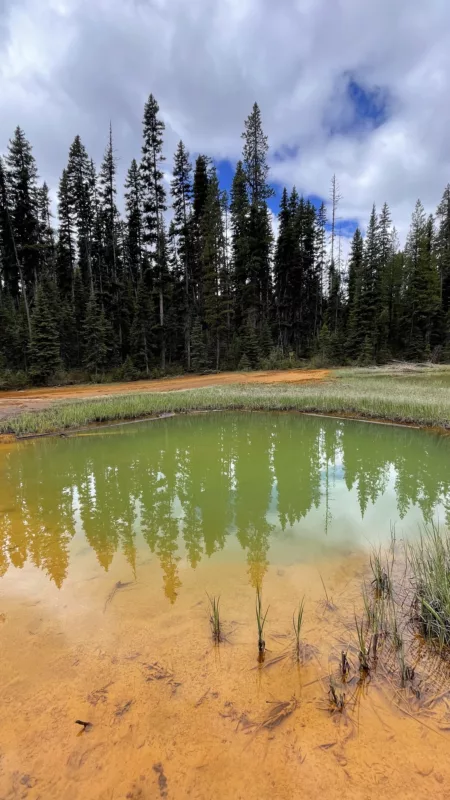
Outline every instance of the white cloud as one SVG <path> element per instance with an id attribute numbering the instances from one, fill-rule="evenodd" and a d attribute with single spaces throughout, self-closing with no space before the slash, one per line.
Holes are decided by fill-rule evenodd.
<path id="1" fill-rule="evenodd" d="M 74 135 L 78 132 L 96 161 L 102 157 L 111 117 L 122 178 L 133 156 L 139 157 L 142 109 L 150 90 L 157 96 L 167 127 L 166 143 L 168 163 L 181 136 L 191 152 L 204 151 L 218 158 L 236 159 L 240 155 L 243 123 L 255 98 L 260 105 L 272 153 L 284 151 L 285 160 L 273 159 L 272 177 L 304 192 L 328 197 L 330 177 L 336 172 L 343 196 L 339 214 L 366 223 L 372 204 L 388 203 L 403 239 L 418 195 L 429 212 L 434 210 L 450 177 L 450 6 L 447 0 L 409 0 L 380 0 L 372 5 L 355 0 L 238 0 L 107 0 L 6 0 L 0 11 L 0 150 L 4 149 L 16 124 L 21 124 L 33 144 L 42 177 L 55 186 Z M 348 74 L 368 89 L 380 87 L 389 99 L 388 119 L 378 129 L 351 127 L 353 108 L 346 89 Z M 330 136 L 330 127 L 344 132 Z"/>

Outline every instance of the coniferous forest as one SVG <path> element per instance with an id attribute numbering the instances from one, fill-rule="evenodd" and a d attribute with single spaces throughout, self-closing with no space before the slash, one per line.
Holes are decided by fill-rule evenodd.
<path id="1" fill-rule="evenodd" d="M 242 158 L 237 164 L 229 194 L 221 188 L 213 160 L 200 154 L 193 164 L 182 140 L 176 149 L 169 192 L 164 179 L 164 126 L 157 101 L 151 94 L 144 108 L 141 157 L 131 162 L 123 189 L 123 214 L 119 213 L 113 133 L 110 129 L 103 161 L 97 170 L 78 135 L 73 141 L 58 187 L 57 219 L 53 218 L 48 185 L 41 182 L 31 145 L 18 126 L 0 163 L 0 387 L 85 379 L 130 379 L 190 371 L 287 367 L 309 358 L 317 365 L 382 363 L 392 358 L 450 362 L 450 184 L 445 189 L 435 215 L 427 216 L 419 199 L 415 206 L 405 247 L 401 249 L 387 203 L 371 210 L 365 236 L 356 228 L 347 265 L 342 264 L 338 215 L 339 189 L 333 177 L 329 204 L 316 207 L 295 191 L 282 190 L 277 238 L 273 236 L 268 200 L 274 193 L 269 181 L 268 142 L 256 102 L 244 126 Z"/>

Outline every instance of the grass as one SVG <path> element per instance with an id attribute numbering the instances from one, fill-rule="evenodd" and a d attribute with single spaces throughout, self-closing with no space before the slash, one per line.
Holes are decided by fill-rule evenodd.
<path id="1" fill-rule="evenodd" d="M 268 606 L 264 614 L 262 608 L 262 597 L 261 590 L 257 587 L 256 596 L 256 615 L 258 634 L 258 649 L 259 653 L 262 658 L 264 657 L 265 651 L 264 629 L 268 611 L 269 607 Z"/>
<path id="2" fill-rule="evenodd" d="M 210 608 L 210 623 L 212 636 L 215 643 L 218 644 L 223 640 L 222 631 L 222 626 L 220 618 L 219 608 L 220 598 L 215 596 L 211 597 L 207 594 L 209 600 Z"/>
<path id="3" fill-rule="evenodd" d="M 425 638 L 432 640 L 442 646 L 450 647 L 450 532 L 432 524 L 422 533 L 418 542 L 410 545 L 408 553 L 413 576 L 417 618 L 422 632 Z"/>
<path id="4" fill-rule="evenodd" d="M 87 400 L 60 401 L 41 411 L 28 411 L 0 421 L 0 433 L 21 435 L 50 433 L 84 427 L 93 423 L 127 420 L 173 412 L 220 409 L 260 411 L 265 410 L 296 411 L 351 415 L 367 419 L 377 419 L 450 429 L 450 368 L 436 368 L 416 373 L 387 374 L 376 370 L 343 370 L 332 373 L 331 380 L 295 386 L 283 384 L 271 385 L 254 384 L 232 385 L 164 393 L 131 393 Z"/>
<path id="5" fill-rule="evenodd" d="M 338 690 L 333 681 L 332 677 L 330 677 L 329 686 L 328 696 L 329 700 L 329 707 L 331 712 L 336 712 L 341 713 L 344 711 L 346 703 L 346 694 Z"/>
<path id="6" fill-rule="evenodd" d="M 293 614 L 293 625 L 295 640 L 295 656 L 298 662 L 300 661 L 301 649 L 301 631 L 303 619 L 304 611 L 304 596 L 299 605 L 297 612 Z"/>
<path id="7" fill-rule="evenodd" d="M 392 570 L 392 566 L 387 561 L 384 565 L 381 553 L 381 549 L 377 550 L 374 549 L 370 557 L 370 564 L 373 576 L 372 585 L 375 591 L 375 595 L 377 598 L 388 597 L 391 595 L 392 585 L 390 573 Z"/>
<path id="8" fill-rule="evenodd" d="M 341 654 L 340 665 L 341 680 L 345 681 L 350 673 L 350 664 L 347 655 L 347 651 L 342 650 Z"/>
<path id="9" fill-rule="evenodd" d="M 364 623 L 362 619 L 360 623 L 355 615 L 355 624 L 356 628 L 359 652 L 358 654 L 359 656 L 360 668 L 362 672 L 367 673 L 370 671 L 369 658 L 369 654 L 370 644 L 368 649 L 366 645 L 366 640 L 364 630 Z"/>

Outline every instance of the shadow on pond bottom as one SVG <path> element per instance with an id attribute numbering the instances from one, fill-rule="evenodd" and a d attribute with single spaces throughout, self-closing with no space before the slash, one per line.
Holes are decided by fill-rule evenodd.
<path id="1" fill-rule="evenodd" d="M 374 643 L 376 623 L 366 630 L 367 602 L 373 616 L 376 593 L 366 540 L 380 517 L 389 542 L 389 521 L 413 525 L 447 503 L 442 445 L 432 437 L 400 430 L 396 450 L 390 441 L 398 434 L 353 424 L 262 415 L 250 418 L 219 415 L 194 421 L 166 420 L 160 427 L 140 426 L 130 435 L 43 442 L 11 450 L 1 464 L 6 479 L 1 534 L 4 574 L 0 584 L 0 797 L 54 800 L 141 798 L 417 798 L 450 796 L 450 719 L 447 665 L 432 665 L 421 641 L 409 625 L 403 662 L 395 647 Z M 256 588 L 262 586 L 261 615 L 268 611 L 262 632 L 257 630 Z M 354 616 L 365 632 L 364 643 L 369 668 L 365 674 Z M 402 544 L 399 536 L 397 567 L 403 589 Z M 220 597 L 218 627 L 211 601 Z M 408 461 L 415 461 L 417 477 L 414 488 Z M 381 592 L 387 589 L 382 564 L 379 571 Z M 369 448 L 369 464 L 364 468 L 364 451 Z M 264 659 L 257 642 L 264 640 Z"/>

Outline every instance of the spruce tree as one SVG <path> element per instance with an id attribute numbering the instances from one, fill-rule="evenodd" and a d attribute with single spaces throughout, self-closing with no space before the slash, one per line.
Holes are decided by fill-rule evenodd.
<path id="1" fill-rule="evenodd" d="M 204 245 L 203 239 L 204 227 L 202 222 L 207 200 L 209 178 L 208 173 L 208 160 L 206 156 L 199 155 L 196 161 L 193 182 L 192 223 L 192 256 L 191 260 L 193 288 L 193 293 L 196 299 L 197 313 L 202 315 L 203 311 L 203 276 L 202 253 Z"/>
<path id="2" fill-rule="evenodd" d="M 275 289 L 275 296 L 279 342 L 283 352 L 287 351 L 291 340 L 290 321 L 290 280 L 294 250 L 292 215 L 287 191 L 285 187 L 282 194 L 278 218 L 279 224 L 274 263 Z"/>
<path id="3" fill-rule="evenodd" d="M 375 205 L 373 205 L 365 240 L 362 275 L 361 280 L 361 294 L 359 320 L 361 342 L 364 342 L 364 357 L 367 363 L 369 360 L 369 349 L 373 361 L 376 357 L 378 338 L 378 316 L 380 305 L 380 263 L 379 228 Z"/>
<path id="4" fill-rule="evenodd" d="M 67 170 L 64 169 L 60 180 L 58 194 L 58 209 L 59 227 L 56 251 L 56 270 L 57 282 L 61 297 L 67 299 L 71 296 L 73 287 L 73 277 L 75 266 L 75 244 L 73 212 L 71 202 Z"/>
<path id="5" fill-rule="evenodd" d="M 116 166 L 113 147 L 112 128 L 110 123 L 109 139 L 100 170 L 99 179 L 100 190 L 99 194 L 103 242 L 103 258 L 105 265 L 105 271 L 116 288 L 119 270 L 118 265 L 118 225 L 119 217 L 116 202 Z"/>
<path id="6" fill-rule="evenodd" d="M 32 333 L 30 359 L 31 364 L 30 373 L 34 381 L 39 384 L 46 383 L 57 371 L 61 367 L 59 329 L 56 310 L 58 305 L 56 285 L 49 278 L 43 277 L 38 285 L 32 317 Z"/>
<path id="7" fill-rule="evenodd" d="M 266 200 L 275 193 L 268 183 L 269 168 L 267 161 L 268 143 L 267 136 L 263 133 L 261 115 L 258 105 L 255 103 L 251 113 L 245 122 L 245 129 L 242 135 L 244 140 L 243 151 L 243 167 L 248 193 L 250 206 L 249 223 L 249 248 L 246 301 L 246 310 L 256 314 L 257 322 L 261 326 L 263 320 L 268 317 L 271 297 L 270 261 L 271 247 L 271 230 Z"/>
<path id="8" fill-rule="evenodd" d="M 8 196 L 5 171 L 2 159 L 0 155 L 0 281 L 7 292 L 15 301 L 18 301 L 19 293 L 20 273 L 18 260 L 15 246 L 14 235 L 9 208 Z"/>
<path id="9" fill-rule="evenodd" d="M 153 312 L 151 300 L 145 279 L 142 277 L 139 283 L 136 296 L 134 315 L 130 333 L 130 352 L 133 363 L 138 370 L 149 376 L 151 367 L 153 362 L 154 338 L 153 331 Z"/>
<path id="10" fill-rule="evenodd" d="M 315 316 L 314 331 L 314 336 L 317 340 L 320 331 L 323 319 L 324 297 L 324 277 L 326 273 L 327 267 L 326 234 L 327 217 L 325 204 L 322 202 L 317 212 L 316 219 L 316 233 L 315 237 L 316 249 L 316 268 L 320 289 L 319 295 L 317 299 L 317 304 Z"/>
<path id="11" fill-rule="evenodd" d="M 261 358 L 267 359 L 269 356 L 272 349 L 273 344 L 271 330 L 267 319 L 263 321 L 260 337 L 259 348 L 258 347 Z"/>
<path id="12" fill-rule="evenodd" d="M 207 367 L 207 351 L 205 343 L 204 336 L 200 320 L 196 316 L 191 333 L 191 367 L 194 372 L 201 372 Z"/>
<path id="13" fill-rule="evenodd" d="M 353 236 L 349 260 L 348 277 L 348 299 L 347 306 L 348 310 L 346 332 L 346 343 L 345 348 L 347 357 L 355 361 L 360 355 L 363 340 L 361 330 L 362 307 L 361 302 L 364 250 L 363 238 L 358 227 Z"/>
<path id="14" fill-rule="evenodd" d="M 165 249 L 165 233 L 163 229 L 163 215 L 166 210 L 166 196 L 163 180 L 162 164 L 165 159 L 162 151 L 163 145 L 164 122 L 158 118 L 159 105 L 151 93 L 144 109 L 141 173 L 143 192 L 143 219 L 144 241 L 150 246 L 152 269 L 152 284 L 156 289 L 158 296 L 160 348 L 161 358 L 161 368 L 165 370 L 166 351 L 164 313 L 164 301 L 167 279 L 167 269 Z"/>
<path id="15" fill-rule="evenodd" d="M 19 370 L 22 366 L 22 359 L 18 313 L 13 299 L 8 291 L 2 291 L 0 288 L 0 369 Z"/>
<path id="16" fill-rule="evenodd" d="M 386 362 L 390 356 L 391 334 L 392 303 L 391 284 L 393 251 L 392 246 L 392 226 L 390 213 L 388 205 L 384 203 L 378 222 L 379 270 L 377 296 L 377 333 L 376 356 L 378 362 Z"/>
<path id="17" fill-rule="evenodd" d="M 14 136 L 9 142 L 6 160 L 6 172 L 7 198 L 9 209 L 9 218 L 18 258 L 21 265 L 24 287 L 29 298 L 33 296 L 40 276 L 39 229 L 38 204 L 37 169 L 31 146 L 21 128 L 17 126 Z"/>
<path id="18" fill-rule="evenodd" d="M 208 348 L 211 362 L 217 371 L 219 369 L 221 336 L 226 326 L 225 310 L 222 306 L 224 283 L 224 264 L 225 260 L 223 223 L 220 190 L 217 173 L 213 170 L 210 177 L 201 225 L 202 237 L 202 251 L 201 255 L 203 295 L 203 313 L 208 335 Z"/>
<path id="19" fill-rule="evenodd" d="M 433 244 L 434 236 L 434 228 L 432 216 L 427 220 L 421 201 L 417 201 L 413 215 L 405 249 L 406 260 L 405 269 L 407 277 L 406 300 L 404 323 L 405 351 L 409 358 L 421 360 L 427 357 L 430 353 L 431 337 L 434 321 L 439 308 L 439 275 L 436 263 Z"/>
<path id="20" fill-rule="evenodd" d="M 250 254 L 249 225 L 250 209 L 246 185 L 246 178 L 242 162 L 239 160 L 232 183 L 230 208 L 231 214 L 231 227 L 232 235 L 231 239 L 232 255 L 232 280 L 235 302 L 235 323 L 238 331 L 245 322 L 247 303 L 247 273 Z"/>
<path id="21" fill-rule="evenodd" d="M 130 275 L 136 287 L 142 273 L 142 258 L 143 236 L 142 224 L 143 208 L 143 192 L 141 174 L 137 163 L 134 158 L 129 169 L 125 185 L 126 234 L 126 249 Z"/>
<path id="22" fill-rule="evenodd" d="M 185 348 L 187 368 L 191 369 L 190 340 L 191 322 L 195 298 L 192 277 L 192 255 L 193 251 L 192 242 L 192 190 L 191 175 L 192 169 L 189 159 L 189 155 L 182 141 L 180 141 L 174 158 L 173 178 L 171 184 L 174 231 L 177 238 L 177 247 L 180 259 L 183 266 L 183 282 L 184 286 L 186 315 L 185 324 Z"/>
<path id="23" fill-rule="evenodd" d="M 54 231 L 52 225 L 52 216 L 50 208 L 50 202 L 49 189 L 45 181 L 42 186 L 37 190 L 37 199 L 38 221 L 39 228 L 38 233 L 40 256 L 41 265 L 40 271 L 46 270 L 54 274 L 55 262 L 55 246 Z"/>
<path id="24" fill-rule="evenodd" d="M 268 177 L 269 169 L 267 161 L 268 143 L 268 137 L 263 133 L 261 113 L 258 105 L 255 101 L 251 113 L 245 122 L 245 129 L 242 135 L 244 140 L 243 153 L 243 168 L 249 192 L 250 204 L 258 208 L 262 207 L 266 200 L 274 195 L 274 190 L 268 185 Z"/>
<path id="25" fill-rule="evenodd" d="M 199 155 L 196 160 L 193 185 L 193 210 L 194 218 L 197 224 L 199 225 L 205 208 L 207 196 L 209 179 L 208 178 L 208 161 L 207 157 L 203 155 Z"/>
<path id="26" fill-rule="evenodd" d="M 73 310 L 76 334 L 76 357 L 75 366 L 81 367 L 83 362 L 83 358 L 85 351 L 85 320 L 87 308 L 87 301 L 89 297 L 86 292 L 80 270 L 77 268 L 74 273 L 73 284 Z"/>
<path id="27" fill-rule="evenodd" d="M 61 301 L 58 314 L 59 320 L 59 329 L 60 349 L 62 362 L 65 368 L 70 370 L 79 366 L 78 332 L 73 301 L 70 297 L 69 299 Z"/>
<path id="28" fill-rule="evenodd" d="M 257 334 L 251 317 L 249 316 L 241 333 L 241 338 L 242 354 L 246 356 L 249 362 L 250 366 L 254 369 L 258 366 L 260 358 L 259 344 Z"/>
<path id="29" fill-rule="evenodd" d="M 440 301 L 442 310 L 445 316 L 450 308 L 450 183 L 445 188 L 443 195 L 436 212 L 437 225 L 436 242 L 436 254 L 440 288 Z"/>
<path id="30" fill-rule="evenodd" d="M 144 241 L 148 244 L 154 256 L 157 252 L 159 237 L 159 231 L 162 215 L 166 208 L 166 198 L 163 180 L 162 164 L 165 159 L 162 151 L 163 145 L 163 136 L 165 128 L 164 122 L 158 118 L 159 105 L 151 93 L 144 108 L 142 158 L 140 170 L 142 185 L 143 214 Z"/>
<path id="31" fill-rule="evenodd" d="M 94 375 L 97 380 L 99 374 L 104 372 L 108 364 L 108 356 L 110 341 L 108 338 L 108 329 L 104 312 L 99 306 L 95 292 L 91 294 L 87 303 L 83 329 L 83 341 L 84 349 L 83 364 L 89 373 Z"/>
<path id="32" fill-rule="evenodd" d="M 70 208 L 76 225 L 78 244 L 78 264 L 86 289 L 92 294 L 94 290 L 94 281 L 92 257 L 92 242 L 95 223 L 94 193 L 95 189 L 95 172 L 93 176 L 92 166 L 85 148 L 77 134 L 70 148 L 67 169 L 67 179 Z"/>

